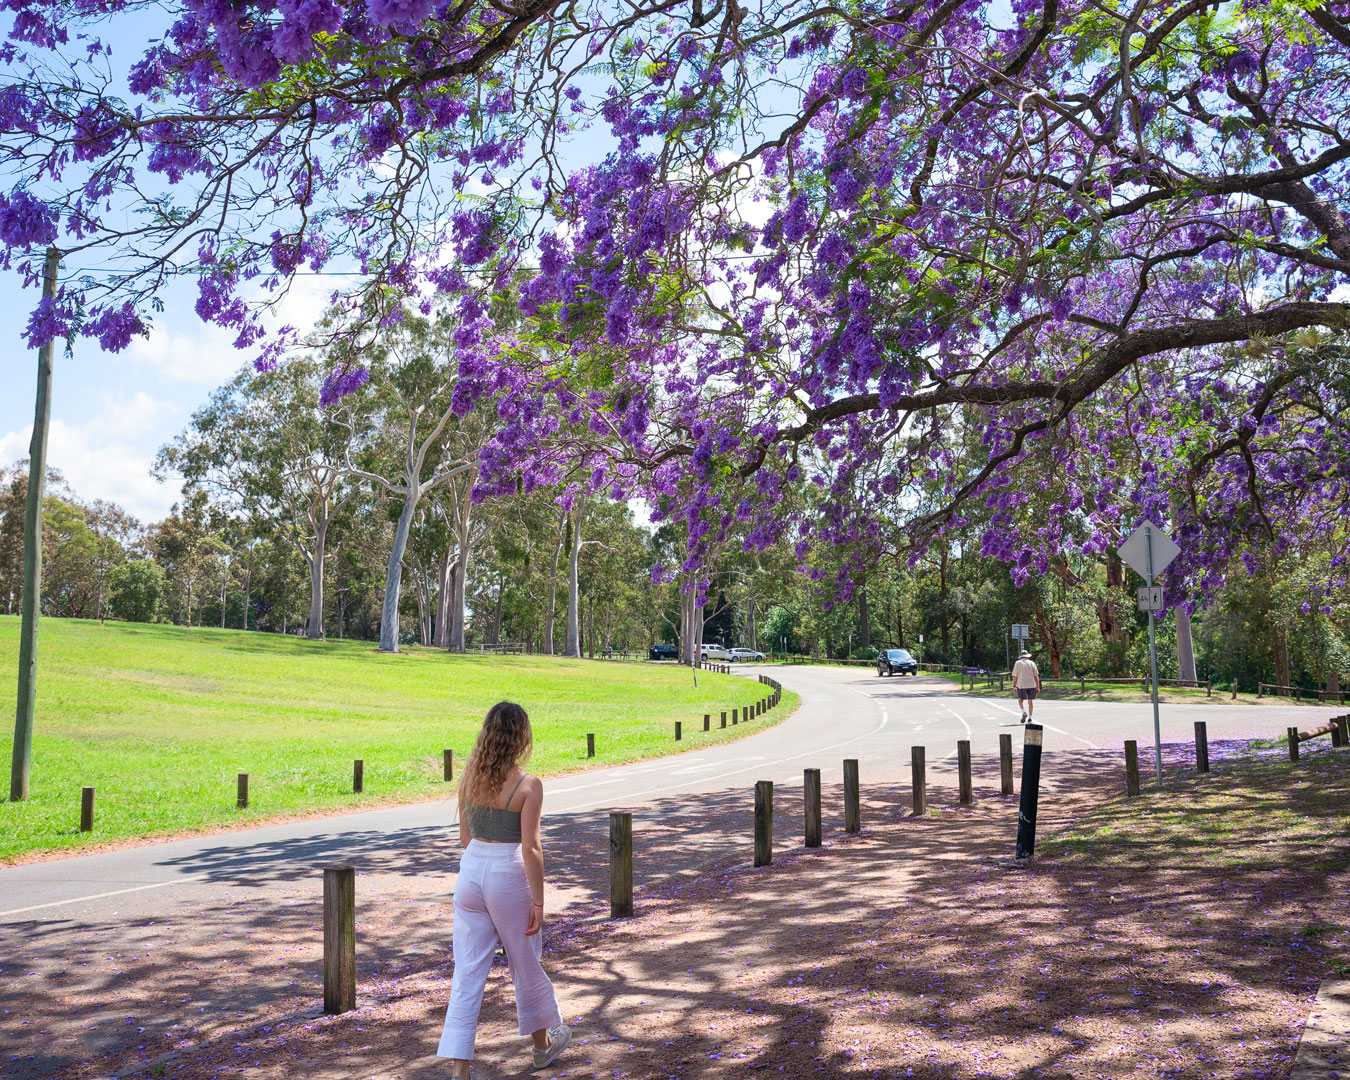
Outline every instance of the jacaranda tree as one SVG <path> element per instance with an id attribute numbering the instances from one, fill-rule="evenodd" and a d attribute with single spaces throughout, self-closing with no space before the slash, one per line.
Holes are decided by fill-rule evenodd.
<path id="1" fill-rule="evenodd" d="M 559 403 L 641 490 L 689 528 L 689 572 L 741 524 L 751 548 L 782 540 L 867 553 L 902 542 L 914 551 L 976 507 L 989 517 L 982 545 L 1024 580 L 1067 544 L 1098 554 L 1141 512 L 1166 520 L 1186 544 L 1178 572 L 1200 587 L 1251 546 L 1285 546 L 1328 529 L 1346 506 L 1350 233 L 1346 212 L 1350 4 L 1278 0 L 1012 0 L 1010 8 L 970 1 L 457 0 L 3 0 L 12 17 L 0 118 L 10 182 L 0 212 L 6 261 L 34 277 L 47 244 L 90 271 L 32 314 L 30 343 L 77 331 L 116 351 L 139 331 L 169 276 L 194 275 L 201 318 L 232 328 L 262 366 L 277 362 L 293 338 L 263 332 L 262 311 L 302 272 L 356 269 L 363 304 L 428 303 L 435 290 L 459 303 L 463 325 L 478 325 L 491 295 L 529 269 L 521 303 L 537 364 L 502 394 L 498 452 L 487 456 L 484 491 L 508 486 Z M 144 29 L 148 45 L 123 77 L 100 39 Z M 487 334 L 464 337 L 462 365 L 490 365 L 505 352 Z M 361 384 L 359 371 L 337 370 L 330 392 Z M 805 482 L 824 498 L 797 498 Z"/>

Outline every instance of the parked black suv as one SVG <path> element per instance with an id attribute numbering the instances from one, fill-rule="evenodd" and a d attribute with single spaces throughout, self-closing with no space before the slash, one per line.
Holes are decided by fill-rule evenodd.
<path id="1" fill-rule="evenodd" d="M 654 644 L 649 649 L 648 655 L 650 660 L 676 660 L 678 657 L 678 650 L 676 646 L 668 644 Z"/>
<path id="2" fill-rule="evenodd" d="M 918 672 L 918 663 L 910 653 L 903 649 L 888 649 L 881 652 L 878 657 L 878 676 L 908 673 L 917 676 Z"/>

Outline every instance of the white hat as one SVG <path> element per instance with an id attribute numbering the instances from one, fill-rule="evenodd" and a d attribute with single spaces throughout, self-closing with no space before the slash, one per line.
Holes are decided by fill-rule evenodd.
<path id="1" fill-rule="evenodd" d="M 1019 653 L 1019 659 L 1023 657 L 1030 657 L 1030 653 L 1024 649 Z"/>

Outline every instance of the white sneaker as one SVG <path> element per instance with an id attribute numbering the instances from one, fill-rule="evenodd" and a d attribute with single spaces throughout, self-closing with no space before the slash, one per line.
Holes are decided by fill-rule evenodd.
<path id="1" fill-rule="evenodd" d="M 533 1069 L 542 1069 L 553 1063 L 556 1059 L 566 1048 L 570 1042 L 571 1035 L 570 1028 L 563 1022 L 548 1031 L 549 1044 L 546 1049 L 533 1049 Z"/>

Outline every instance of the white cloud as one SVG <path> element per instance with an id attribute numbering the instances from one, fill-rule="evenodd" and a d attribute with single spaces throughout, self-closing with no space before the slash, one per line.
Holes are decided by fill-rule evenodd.
<path id="1" fill-rule="evenodd" d="M 100 409 L 85 423 L 72 425 L 54 418 L 49 434 L 48 463 L 62 474 L 70 487 L 83 499 L 103 498 L 117 503 L 146 523 L 162 518 L 179 495 L 179 485 L 173 478 L 162 484 L 149 475 L 163 432 L 181 410 L 142 391 L 131 395 L 104 393 Z M 0 436 L 0 462 L 11 462 L 27 457 L 32 430 L 29 424 L 25 429 Z"/>
<path id="2" fill-rule="evenodd" d="M 177 316 L 171 311 L 157 320 L 148 338 L 134 338 L 126 353 L 126 359 L 132 365 L 147 369 L 171 381 L 215 388 L 229 381 L 254 358 L 257 350 L 234 348 L 235 331 L 202 322 L 192 314 Z M 326 308 L 334 286 L 334 278 L 299 277 L 266 321 L 270 328 L 278 329 L 283 325 L 292 325 L 303 333 L 316 324 Z"/>

